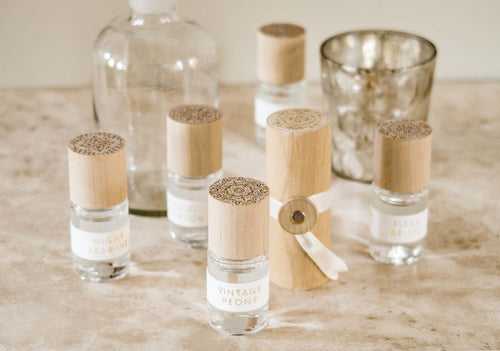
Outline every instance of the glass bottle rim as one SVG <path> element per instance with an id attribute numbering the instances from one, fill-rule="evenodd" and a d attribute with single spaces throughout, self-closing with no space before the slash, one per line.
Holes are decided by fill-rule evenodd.
<path id="1" fill-rule="evenodd" d="M 434 43 L 424 37 L 410 33 L 391 30 L 369 30 L 361 30 L 349 31 L 334 35 L 324 40 L 320 47 L 320 53 L 322 58 L 348 72 L 355 73 L 353 72 L 364 73 L 378 72 L 387 73 L 400 73 L 420 68 L 436 60 L 437 54 L 437 49 Z M 427 46 L 431 51 L 429 56 L 411 65 L 403 67 L 377 69 L 369 68 L 365 68 L 346 63 L 332 57 L 326 53 L 326 48 L 328 44 L 334 41 L 337 41 L 349 35 L 360 36 L 367 34 L 371 34 L 379 36 L 385 35 L 389 35 L 397 37 L 403 37 L 415 40 L 422 44 Z"/>

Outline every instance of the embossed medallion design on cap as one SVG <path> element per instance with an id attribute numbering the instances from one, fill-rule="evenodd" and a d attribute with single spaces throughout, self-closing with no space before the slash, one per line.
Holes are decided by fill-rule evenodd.
<path id="1" fill-rule="evenodd" d="M 401 139 L 405 140 L 418 139 L 425 137 L 432 133 L 432 128 L 425 122 L 420 120 L 408 119 L 403 119 L 399 120 L 387 120 L 379 123 L 377 127 L 379 132 L 384 136 L 393 139 Z"/>
<path id="2" fill-rule="evenodd" d="M 268 124 L 273 127 L 280 129 L 299 131 L 316 130 L 328 124 L 328 119 L 324 113 L 322 112 L 310 109 L 285 109 L 271 114 L 268 119 Z"/>
<path id="3" fill-rule="evenodd" d="M 278 23 L 266 25 L 260 28 L 260 31 L 264 34 L 275 37 L 295 37 L 299 35 L 304 34 L 305 32 L 304 28 L 296 25 L 284 23 Z"/>
<path id="4" fill-rule="evenodd" d="M 179 105 L 171 109 L 169 113 L 169 117 L 174 121 L 186 124 L 200 124 L 209 123 L 214 121 L 222 117 L 222 113 L 217 109 L 211 106 L 205 105 Z"/>
<path id="5" fill-rule="evenodd" d="M 125 147 L 125 140 L 121 137 L 117 135 L 105 132 L 96 132 L 94 133 L 88 133 L 79 135 L 70 141 L 68 146 L 73 152 L 84 155 L 92 156 L 112 154 L 119 151 Z"/>
<path id="6" fill-rule="evenodd" d="M 214 198 L 220 201 L 236 205 L 245 205 L 257 203 L 269 195 L 269 188 L 265 183 L 251 178 L 239 177 L 222 178 L 209 187 L 209 194 Z"/>

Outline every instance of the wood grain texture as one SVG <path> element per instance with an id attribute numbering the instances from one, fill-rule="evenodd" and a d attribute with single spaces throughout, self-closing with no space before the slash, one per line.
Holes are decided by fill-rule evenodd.
<path id="1" fill-rule="evenodd" d="M 68 158 L 69 180 L 70 200 L 74 203 L 82 207 L 89 209 L 103 209 L 112 207 L 124 202 L 127 198 L 126 150 L 123 139 L 115 135 L 108 133 L 89 133 L 80 136 L 72 140 L 68 146 Z M 116 138 L 121 139 L 122 143 L 116 144 Z M 78 139 L 78 146 L 73 142 Z M 82 140 L 81 136 L 88 136 Z"/>
<path id="2" fill-rule="evenodd" d="M 258 79 L 269 84 L 288 84 L 300 81 L 304 78 L 305 68 L 305 30 L 300 26 L 289 24 L 272 24 L 261 27 L 257 34 L 257 71 Z"/>
<path id="3" fill-rule="evenodd" d="M 222 167 L 222 114 L 216 109 L 212 107 L 199 105 L 184 105 L 174 108 L 167 117 L 167 166 L 169 171 L 186 177 L 201 177 L 209 175 L 219 171 Z M 191 114 L 191 116 L 176 116 L 173 112 L 182 107 L 193 107 L 185 114 Z M 211 109 L 213 113 L 206 114 L 206 109 Z M 205 110 L 197 108 L 202 106 Z"/>
<path id="4" fill-rule="evenodd" d="M 208 249 L 218 256 L 226 259 L 243 260 L 254 258 L 267 253 L 269 245 L 269 189 L 263 182 L 250 178 L 233 177 L 221 179 L 210 186 L 208 198 Z"/>
<path id="5" fill-rule="evenodd" d="M 323 113 L 317 111 L 301 109 L 292 109 L 277 112 L 269 117 L 266 129 L 266 178 L 271 191 L 271 195 L 283 203 L 292 198 L 306 197 L 329 190 L 331 178 L 330 171 L 331 163 L 331 130 L 329 121 Z M 325 284 L 328 279 L 302 249 L 293 235 L 285 231 L 277 220 L 270 218 L 270 261 L 271 281 L 279 286 L 290 289 L 310 289 L 319 287 Z M 312 231 L 325 246 L 330 247 L 330 210 L 319 214 L 316 224 Z M 301 125 L 296 118 L 301 114 L 306 121 Z M 294 129 L 287 129 L 288 125 Z"/>
<path id="6" fill-rule="evenodd" d="M 432 129 L 424 121 L 416 120 L 391 120 L 382 122 L 378 125 L 375 132 L 374 149 L 374 183 L 381 188 L 400 193 L 412 193 L 420 191 L 428 186 L 430 170 Z"/>

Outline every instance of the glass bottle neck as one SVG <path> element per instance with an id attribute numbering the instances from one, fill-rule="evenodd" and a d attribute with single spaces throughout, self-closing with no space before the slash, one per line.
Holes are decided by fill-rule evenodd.
<path id="1" fill-rule="evenodd" d="M 399 206 L 407 206 L 427 199 L 428 193 L 428 188 L 425 188 L 417 192 L 411 193 L 399 193 L 393 192 L 389 190 L 381 188 L 374 183 L 376 182 L 372 182 L 372 190 L 376 197 L 380 200 L 389 204 Z"/>
<path id="2" fill-rule="evenodd" d="M 266 83 L 261 81 L 259 85 L 259 90 L 262 94 L 273 95 L 287 95 L 285 96 L 303 94 L 306 88 L 305 79 L 297 82 L 286 84 L 281 85 L 277 85 Z"/>
<path id="3" fill-rule="evenodd" d="M 179 20 L 179 18 L 176 5 L 170 11 L 166 12 L 151 14 L 138 13 L 133 10 L 131 14 L 130 21 L 133 25 L 149 25 L 160 24 L 177 21 Z"/>

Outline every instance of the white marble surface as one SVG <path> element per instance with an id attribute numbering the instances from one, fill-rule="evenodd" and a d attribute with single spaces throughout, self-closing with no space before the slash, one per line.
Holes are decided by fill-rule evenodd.
<path id="1" fill-rule="evenodd" d="M 133 272 L 123 280 L 109 284 L 90 284 L 78 280 L 72 270 L 68 225 L 69 219 L 66 144 L 71 137 L 92 128 L 91 92 L 87 89 L 65 90 L 0 90 L 0 350 L 243 350 L 418 349 L 475 350 L 500 349 L 500 176 L 500 84 L 437 84 L 433 92 L 430 122 L 434 129 L 430 192 L 430 220 L 427 252 L 415 266 L 395 267 L 375 263 L 367 254 L 368 208 L 369 186 L 332 177 L 335 200 L 332 213 L 332 249 L 346 260 L 350 270 L 339 279 L 313 291 L 288 291 L 272 285 L 270 304 L 272 319 L 267 329 L 253 336 L 227 337 L 214 332 L 206 323 L 205 292 L 205 251 L 177 247 L 166 235 L 166 220 L 131 216 Z M 221 88 L 221 107 L 225 110 L 224 133 L 224 168 L 227 175 L 241 175 L 264 178 L 264 151 L 253 142 L 252 101 L 253 87 L 233 86 Z M 309 90 L 312 98 L 320 107 L 320 89 L 315 86 Z"/>

